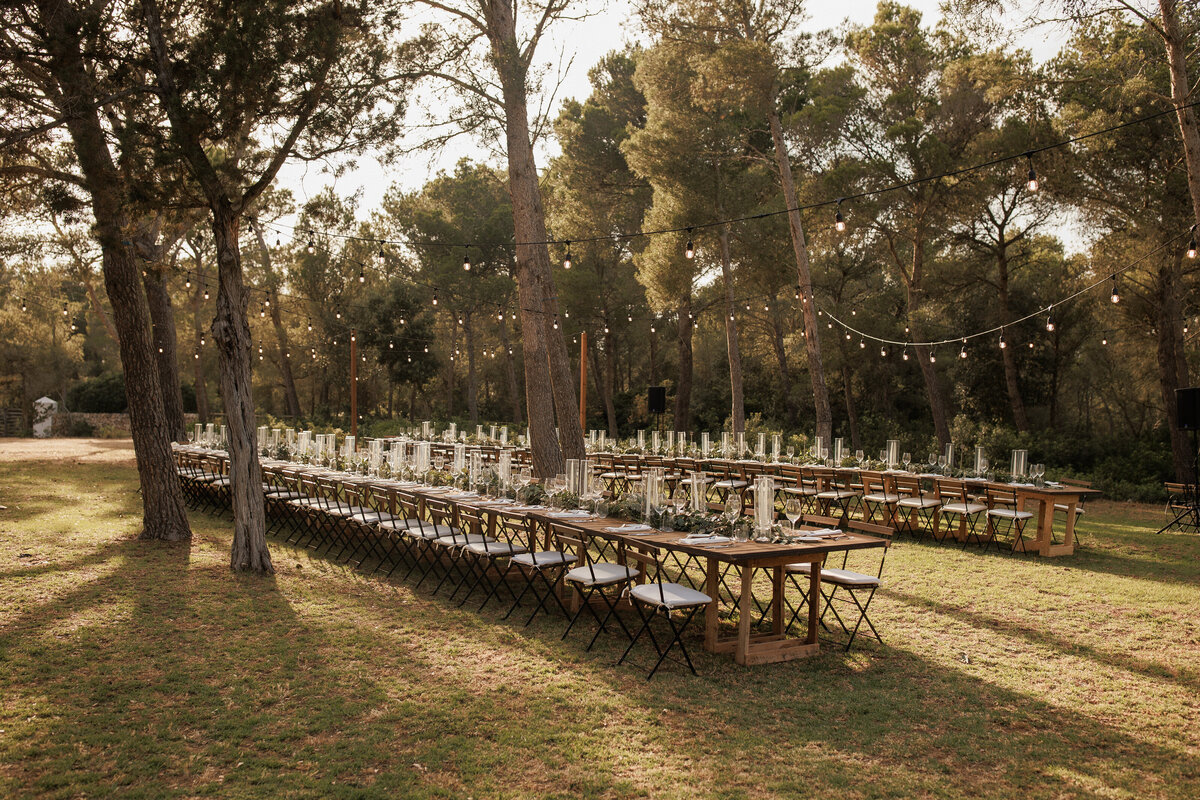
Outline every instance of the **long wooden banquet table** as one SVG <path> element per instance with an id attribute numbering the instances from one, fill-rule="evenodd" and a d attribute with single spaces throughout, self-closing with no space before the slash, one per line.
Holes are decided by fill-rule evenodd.
<path id="1" fill-rule="evenodd" d="M 391 504 L 390 513 L 399 514 L 398 495 L 401 491 L 419 499 L 421 514 L 428 499 L 444 500 L 455 508 L 466 505 L 487 521 L 489 534 L 495 536 L 506 520 L 521 524 L 525 529 L 531 551 L 552 547 L 551 524 L 573 529 L 612 543 L 619 555 L 627 547 L 647 548 L 683 556 L 685 565 L 689 557 L 704 564 L 705 594 L 714 599 L 705 608 L 705 649 L 714 653 L 732 653 L 737 664 L 750 665 L 780 662 L 810 656 L 819 652 L 820 602 L 820 569 L 830 553 L 887 547 L 887 539 L 848 531 L 821 542 L 763 543 L 752 541 L 709 544 L 683 542 L 684 533 L 653 530 L 628 534 L 609 530 L 627 524 L 627 520 L 568 513 L 542 506 L 530 506 L 455 489 L 334 471 L 309 465 L 265 459 L 261 461 L 265 480 L 276 474 L 306 473 L 334 480 L 359 492 L 371 487 L 387 491 Z M 801 638 L 786 635 L 785 566 L 810 563 L 806 634 Z M 770 631 L 754 632 L 754 578 L 760 572 L 768 572 L 771 582 Z M 721 604 L 731 602 L 738 611 L 738 627 L 733 635 L 721 634 Z M 177 459 L 199 456 L 227 463 L 225 452 L 177 445 Z M 726 568 L 736 570 L 740 583 L 736 597 L 722 591 Z"/>

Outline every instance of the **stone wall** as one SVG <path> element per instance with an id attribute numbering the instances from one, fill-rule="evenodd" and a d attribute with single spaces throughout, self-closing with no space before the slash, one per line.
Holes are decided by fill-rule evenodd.
<path id="1" fill-rule="evenodd" d="M 122 413 L 65 413 L 61 412 L 55 415 L 52 432 L 53 436 L 68 436 L 74 420 L 81 420 L 92 426 L 93 434 L 99 434 L 103 428 L 114 434 L 118 433 L 126 436 L 130 434 L 130 424 L 128 414 Z M 189 430 L 198 420 L 198 414 L 185 414 L 185 425 Z"/>

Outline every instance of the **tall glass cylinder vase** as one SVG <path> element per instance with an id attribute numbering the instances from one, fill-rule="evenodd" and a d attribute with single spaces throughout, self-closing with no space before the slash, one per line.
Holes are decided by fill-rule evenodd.
<path id="1" fill-rule="evenodd" d="M 755 527 L 760 537 L 764 536 L 768 533 L 774 522 L 774 477 L 766 475 L 761 475 L 755 478 L 754 497 L 755 519 Z"/>
<path id="2" fill-rule="evenodd" d="M 1027 473 L 1027 450 L 1013 450 L 1011 460 L 1011 473 L 1014 479 L 1025 477 Z"/>
<path id="3" fill-rule="evenodd" d="M 894 469 L 900 460 L 900 444 L 898 440 L 894 439 L 888 439 L 886 447 L 886 465 L 887 469 Z"/>

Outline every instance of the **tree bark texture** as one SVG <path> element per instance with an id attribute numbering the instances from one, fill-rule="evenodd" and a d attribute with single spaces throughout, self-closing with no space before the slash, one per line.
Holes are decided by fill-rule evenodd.
<path id="1" fill-rule="evenodd" d="M 692 341 L 694 329 L 694 321 L 691 316 L 691 303 L 689 298 L 678 308 L 677 341 L 678 374 L 674 410 L 674 427 L 676 431 L 688 431 L 692 429 L 690 415 L 690 403 L 693 379 L 693 352 Z"/>
<path id="2" fill-rule="evenodd" d="M 1015 426 L 1019 432 L 1029 431 L 1029 424 L 1018 380 L 1018 372 L 1013 343 L 1006 341 L 1007 346 L 1001 350 L 1007 392 Z M 1010 306 L 1008 261 L 1003 228 L 999 232 L 998 242 L 1000 242 L 997 259 L 998 273 L 998 296 L 1001 319 L 1006 320 L 1011 319 Z"/>
<path id="3" fill-rule="evenodd" d="M 281 313 L 278 302 L 273 302 L 270 308 L 270 316 L 276 337 L 279 354 L 279 368 L 284 390 L 287 414 L 295 419 L 302 415 L 290 357 L 290 345 L 286 329 L 282 322 Z M 251 218 L 251 225 L 256 237 L 262 256 L 265 269 L 273 285 L 276 281 L 270 252 L 260 226 Z"/>
<path id="4" fill-rule="evenodd" d="M 37 6 L 52 57 L 47 66 L 80 168 L 88 187 L 95 224 L 93 232 L 101 246 L 104 280 L 118 334 L 118 343 L 125 375 L 131 428 L 143 502 L 142 539 L 187 540 L 191 534 L 170 442 L 170 432 L 163 409 L 162 393 L 152 352 L 149 310 L 130 243 L 124 238 L 128 220 L 122 184 L 96 111 L 96 98 L 82 58 L 78 15 L 65 0 L 41 0 Z"/>
<path id="5" fill-rule="evenodd" d="M 509 187 L 513 208 L 518 294 L 521 307 L 527 407 L 534 473 L 542 478 L 563 472 L 564 449 L 559 442 L 561 434 L 569 457 L 579 458 L 584 456 L 583 439 L 577 416 L 578 407 L 565 345 L 560 331 L 552 328 L 558 312 L 550 266 L 544 215 L 528 124 L 526 76 L 516 35 L 514 10 L 510 0 L 486 0 L 484 10 L 488 25 L 489 41 L 503 96 Z M 554 410 L 558 410 L 559 431 L 555 433 Z"/>
<path id="6" fill-rule="evenodd" d="M 144 270 L 143 281 L 152 322 L 153 342 L 153 352 L 163 396 L 164 414 L 173 441 L 185 442 L 187 438 L 183 407 L 179 368 L 175 314 L 165 282 L 165 275 L 157 270 L 150 268 Z"/>
<path id="7" fill-rule="evenodd" d="M 745 430 L 745 419 L 742 368 L 739 345 L 738 329 L 736 319 L 736 305 L 733 279 L 728 226 L 722 225 L 719 232 L 720 250 L 720 260 L 725 291 L 726 307 L 725 322 L 731 391 L 731 430 L 734 435 Z"/>
<path id="8" fill-rule="evenodd" d="M 780 119 L 776 110 L 772 107 L 767 114 L 775 151 L 777 165 L 788 213 L 789 228 L 797 267 L 798 282 L 805 302 L 801 302 L 801 308 L 816 420 L 816 433 L 826 441 L 832 441 L 832 414 L 822 356 L 819 327 L 816 318 L 807 245 L 790 163 Z M 790 385 L 786 385 L 785 391 L 790 391 Z"/>
<path id="9" fill-rule="evenodd" d="M 1194 108 L 1188 105 L 1192 96 L 1187 69 L 1188 48 L 1179 25 L 1178 10 L 1180 3 L 1176 0 L 1159 0 L 1163 37 L 1170 71 L 1171 95 L 1182 137 L 1187 171 L 1189 192 L 1191 197 L 1195 224 L 1200 225 L 1200 130 Z"/>
<path id="10" fill-rule="evenodd" d="M 252 392 L 251 359 L 251 336 L 246 316 L 248 297 L 245 289 L 238 242 L 239 216 L 228 201 L 218 199 L 212 206 L 212 227 L 217 251 L 219 283 L 212 332 L 219 356 L 222 393 L 229 438 L 230 474 L 234 521 L 234 529 L 230 565 L 235 571 L 274 572 L 265 536 L 265 514 L 261 468 L 258 460 L 256 423 Z"/>
<path id="11" fill-rule="evenodd" d="M 524 419 L 519 388 L 516 373 L 515 363 L 516 359 L 511 346 L 506 323 L 502 318 L 499 326 L 501 342 L 504 349 L 505 375 L 510 407 L 510 417 L 513 422 L 520 424 Z"/>

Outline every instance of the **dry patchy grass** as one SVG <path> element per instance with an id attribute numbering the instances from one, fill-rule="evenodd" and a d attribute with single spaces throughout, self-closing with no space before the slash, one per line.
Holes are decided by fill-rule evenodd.
<path id="1" fill-rule="evenodd" d="M 278 542 L 272 547 L 279 574 L 269 580 L 232 575 L 227 568 L 229 521 L 193 514 L 195 540 L 184 546 L 137 542 L 139 507 L 133 468 L 84 462 L 0 463 L 0 614 L 0 795 L 10 797 L 642 797 L 646 798 L 893 797 L 1194 797 L 1200 795 L 1199 536 L 1153 533 L 1161 517 L 1157 510 L 1097 504 L 1088 512 L 1082 552 L 1070 559 L 1027 560 L 902 540 L 892 551 L 873 613 L 887 644 L 866 641 L 848 655 L 831 646 L 813 660 L 745 669 L 726 658 L 698 654 L 699 679 L 672 665 L 647 685 L 639 668 L 612 666 L 621 648 L 614 637 L 587 654 L 582 634 L 560 643 L 561 621 L 545 616 L 528 628 L 500 620 L 497 603 L 482 613 L 457 609 L 404 583 L 379 581 Z"/>

